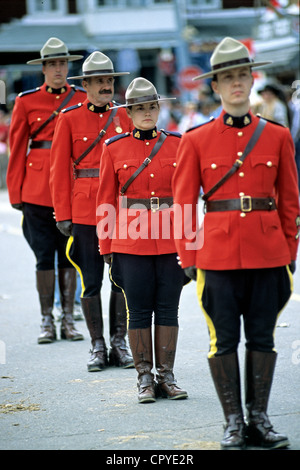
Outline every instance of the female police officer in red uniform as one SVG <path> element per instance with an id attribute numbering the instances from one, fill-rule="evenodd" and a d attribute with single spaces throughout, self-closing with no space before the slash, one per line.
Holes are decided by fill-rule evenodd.
<path id="1" fill-rule="evenodd" d="M 291 293 L 291 274 L 289 266 L 294 270 L 297 250 L 297 223 L 299 212 L 299 200 L 293 143 L 288 129 L 260 119 L 249 111 L 249 96 L 253 81 L 251 66 L 263 65 L 250 60 L 247 48 L 241 42 L 226 37 L 216 48 L 211 58 L 212 70 L 200 78 L 213 77 L 212 88 L 222 99 L 223 111 L 218 118 L 183 135 L 178 152 L 176 169 L 173 181 L 176 220 L 176 207 L 184 211 L 186 207 L 192 207 L 194 216 L 191 226 L 196 236 L 188 238 L 182 230 L 183 238 L 178 237 L 176 243 L 182 266 L 192 278 L 197 272 L 197 285 L 199 301 L 207 320 L 210 336 L 209 364 L 213 380 L 222 405 L 227 424 L 221 446 L 227 449 L 245 447 L 245 427 L 240 394 L 239 368 L 237 350 L 240 338 L 240 315 L 243 315 L 246 344 L 246 405 L 248 413 L 246 436 L 247 443 L 270 448 L 279 448 L 288 446 L 287 437 L 274 431 L 266 413 L 276 358 L 273 335 L 278 315 L 286 303 Z M 206 195 L 206 213 L 204 217 L 204 234 L 202 238 L 196 230 L 196 207 L 201 185 Z M 266 124 L 259 138 L 245 160 L 243 153 L 252 135 L 262 124 Z M 232 168 L 234 163 L 236 171 L 229 178 L 219 184 L 222 177 Z M 215 192 L 210 191 L 217 184 Z"/>
<path id="2" fill-rule="evenodd" d="M 135 127 L 133 132 L 109 139 L 103 149 L 100 165 L 100 181 L 97 199 L 98 231 L 100 250 L 108 261 L 112 258 L 112 280 L 124 290 L 129 311 L 129 324 L 128 335 L 135 366 L 138 373 L 139 403 L 155 401 L 152 343 L 152 314 L 155 313 L 155 361 L 159 394 L 170 399 L 187 398 L 187 393 L 177 386 L 173 372 L 178 332 L 178 304 L 184 281 L 184 274 L 177 263 L 170 219 L 170 209 L 172 202 L 171 181 L 175 167 L 175 157 L 180 139 L 178 134 L 159 132 L 156 128 L 159 111 L 159 97 L 155 88 L 148 80 L 139 77 L 132 81 L 126 92 L 126 107 Z"/>

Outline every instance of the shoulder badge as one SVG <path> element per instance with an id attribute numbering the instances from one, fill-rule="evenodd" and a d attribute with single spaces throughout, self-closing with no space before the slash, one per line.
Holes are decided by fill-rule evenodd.
<path id="1" fill-rule="evenodd" d="M 18 94 L 19 97 L 21 97 L 34 93 L 38 91 L 40 91 L 40 89 L 42 88 L 38 87 L 37 88 L 25 91 Z"/>
<path id="2" fill-rule="evenodd" d="M 202 123 L 193 127 L 188 129 L 186 132 L 186 133 L 192 131 L 208 124 L 209 124 L 215 120 L 214 116 L 213 118 L 212 116 L 209 121 Z"/>
<path id="3" fill-rule="evenodd" d="M 180 138 L 182 137 L 182 134 L 180 132 L 170 131 L 162 129 L 161 128 L 161 133 L 162 131 L 165 135 L 170 136 L 168 135 L 173 136 Z"/>
<path id="4" fill-rule="evenodd" d="M 80 108 L 83 104 L 82 103 L 78 103 L 78 104 L 65 108 L 60 112 L 65 113 L 72 110 Z"/>
<path id="5" fill-rule="evenodd" d="M 105 140 L 105 144 L 107 145 L 111 145 L 110 144 L 119 140 L 125 137 L 127 137 L 131 134 L 128 132 L 118 135 L 116 135 L 110 138 Z"/>

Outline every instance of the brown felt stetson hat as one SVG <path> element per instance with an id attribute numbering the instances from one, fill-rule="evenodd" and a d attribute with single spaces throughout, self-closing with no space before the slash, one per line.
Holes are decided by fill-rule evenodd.
<path id="1" fill-rule="evenodd" d="M 115 72 L 112 61 L 104 54 L 98 51 L 95 51 L 84 61 L 82 69 L 83 73 L 81 76 L 68 77 L 68 79 L 84 79 L 89 77 L 110 76 L 119 76 L 128 74 L 131 72 Z"/>
<path id="2" fill-rule="evenodd" d="M 169 98 L 165 97 L 163 98 L 158 95 L 157 91 L 153 84 L 145 78 L 141 77 L 137 77 L 130 83 L 126 91 L 125 96 L 126 104 L 115 106 L 111 108 L 127 107 L 136 105 L 140 104 L 144 104 L 152 102 L 175 99 L 177 98 Z"/>
<path id="3" fill-rule="evenodd" d="M 31 65 L 38 64 L 42 64 L 45 60 L 60 59 L 66 59 L 69 61 L 73 61 L 78 60 L 84 57 L 81 55 L 73 55 L 69 54 L 68 49 L 64 42 L 59 39 L 55 37 L 49 38 L 40 51 L 41 58 L 37 59 L 31 60 L 26 63 Z"/>
<path id="4" fill-rule="evenodd" d="M 253 61 L 250 57 L 249 52 L 246 46 L 242 43 L 230 37 L 226 37 L 217 45 L 210 59 L 211 71 L 200 75 L 193 78 L 193 80 L 202 79 L 212 77 L 216 74 L 224 71 L 241 67 L 245 66 L 256 67 L 266 65 L 272 63 L 272 61 L 258 62 Z"/>

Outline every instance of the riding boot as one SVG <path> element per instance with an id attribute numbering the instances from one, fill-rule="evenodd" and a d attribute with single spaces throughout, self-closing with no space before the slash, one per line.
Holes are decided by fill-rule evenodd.
<path id="1" fill-rule="evenodd" d="M 247 351 L 245 359 L 245 382 L 246 400 L 247 416 L 246 441 L 248 445 L 259 446 L 264 448 L 273 449 L 283 448 L 289 446 L 289 441 L 286 435 L 275 432 L 267 415 L 267 408 L 277 356 L 277 353 L 266 353 L 255 351 Z"/>
<path id="2" fill-rule="evenodd" d="M 156 374 L 157 386 L 157 396 L 174 400 L 179 399 L 183 399 L 188 397 L 187 392 L 181 389 L 176 383 L 173 372 L 176 350 L 178 334 L 178 327 L 174 326 L 167 326 L 155 325 L 155 356 L 157 375 Z"/>
<path id="3" fill-rule="evenodd" d="M 133 357 L 135 367 L 138 374 L 138 399 L 139 403 L 155 402 L 155 389 L 154 376 L 152 372 L 153 365 L 152 338 L 151 327 L 141 329 L 129 329 L 128 332 L 129 341 Z"/>
<path id="4" fill-rule="evenodd" d="M 241 402 L 240 381 L 240 377 L 238 359 L 237 353 L 232 353 L 227 355 L 217 356 L 208 359 L 211 373 L 218 396 L 222 406 L 226 422 L 224 435 L 221 444 L 221 448 L 225 450 L 240 450 L 244 448 L 245 444 L 244 434 L 245 430 L 245 426 Z"/>
<path id="5" fill-rule="evenodd" d="M 73 268 L 67 268 L 63 269 L 58 269 L 58 279 L 60 294 L 61 305 L 62 309 L 61 326 L 61 339 L 65 339 L 73 341 L 82 340 L 84 339 L 82 334 L 76 330 L 73 316 L 74 300 L 76 288 L 76 270 Z"/>
<path id="6" fill-rule="evenodd" d="M 89 297 L 85 297 L 81 298 L 81 304 L 84 315 L 91 339 L 92 348 L 90 351 L 91 355 L 87 364 L 87 368 L 89 372 L 101 371 L 108 365 L 107 350 L 103 334 L 103 326 L 102 307 L 100 295 Z"/>
<path id="7" fill-rule="evenodd" d="M 56 340 L 56 331 L 54 323 L 54 318 L 52 313 L 54 300 L 55 278 L 55 270 L 48 270 L 44 271 L 36 271 L 36 284 L 39 296 L 42 318 L 41 332 L 38 338 L 38 343 L 40 344 L 51 343 Z"/>
<path id="8" fill-rule="evenodd" d="M 111 291 L 109 309 L 110 335 L 110 344 L 109 361 L 110 365 L 114 365 L 125 369 L 134 367 L 133 359 L 131 355 L 125 339 L 127 332 L 127 316 L 125 299 L 123 293 Z"/>

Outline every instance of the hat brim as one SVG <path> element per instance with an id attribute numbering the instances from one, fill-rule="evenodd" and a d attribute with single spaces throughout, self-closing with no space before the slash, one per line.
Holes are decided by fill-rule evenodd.
<path id="1" fill-rule="evenodd" d="M 224 71 L 238 68 L 242 67 L 246 67 L 248 66 L 252 68 L 254 67 L 258 67 L 271 64 L 273 62 L 271 61 L 267 61 L 263 62 L 253 62 L 242 64 L 238 64 L 225 67 L 202 74 L 193 78 L 192 80 L 204 79 L 205 78 L 210 78 Z"/>
<path id="2" fill-rule="evenodd" d="M 165 97 L 167 98 L 159 98 L 156 100 L 152 100 L 142 101 L 135 103 L 125 104 L 111 107 L 110 109 L 123 108 L 135 106 L 139 105 L 144 104 L 155 102 L 165 101 L 172 100 L 176 100 L 176 98 L 174 97 L 169 97 L 171 98 Z"/>
<path id="3" fill-rule="evenodd" d="M 71 62 L 72 61 L 74 61 L 79 60 L 83 58 L 83 55 L 67 55 L 65 56 L 59 55 L 57 56 L 52 56 L 48 58 L 41 58 L 28 61 L 27 64 L 32 65 L 38 64 L 42 64 L 46 61 L 49 61 L 55 59 L 66 59 Z"/>
<path id="4" fill-rule="evenodd" d="M 130 74 L 130 72 L 119 72 L 109 73 L 106 72 L 102 73 L 88 74 L 79 76 L 67 77 L 67 79 L 84 79 L 92 77 L 98 77 L 105 76 L 112 77 L 126 75 Z"/>

